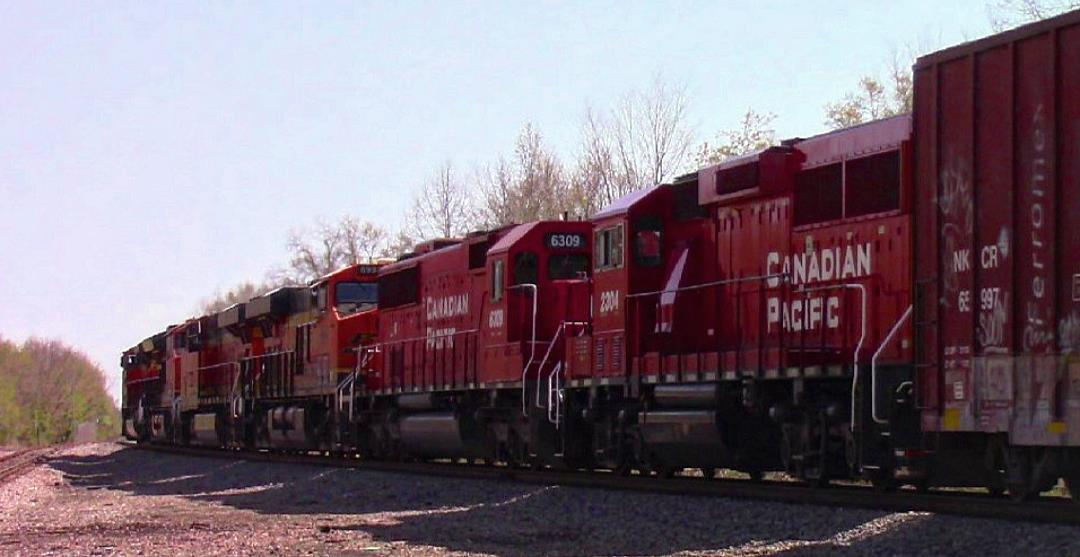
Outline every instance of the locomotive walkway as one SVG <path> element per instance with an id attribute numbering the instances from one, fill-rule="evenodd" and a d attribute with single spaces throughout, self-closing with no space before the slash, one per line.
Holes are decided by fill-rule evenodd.
<path id="1" fill-rule="evenodd" d="M 532 484 L 644 492 L 688 496 L 719 497 L 796 504 L 867 509 L 896 512 L 926 512 L 960 516 L 1055 524 L 1080 525 L 1080 505 L 1060 496 L 1044 496 L 1032 501 L 1020 502 L 983 493 L 948 491 L 919 492 L 912 490 L 902 490 L 890 493 L 878 491 L 868 486 L 845 484 L 833 484 L 827 487 L 813 487 L 793 481 L 771 480 L 753 482 L 748 480 L 693 477 L 661 478 L 635 475 L 623 476 L 601 471 L 535 470 L 502 466 L 432 462 L 396 462 L 362 461 L 356 458 L 332 456 L 321 454 L 287 454 L 258 451 L 240 451 L 140 444 L 121 441 L 122 446 L 171 454 L 265 462 L 308 465 L 467 479 L 499 480 Z"/>

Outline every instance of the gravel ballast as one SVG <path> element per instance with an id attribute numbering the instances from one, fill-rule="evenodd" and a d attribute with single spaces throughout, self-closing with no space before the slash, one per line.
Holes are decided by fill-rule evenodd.
<path id="1" fill-rule="evenodd" d="M 1080 527 L 1006 522 L 918 513 L 894 513 L 761 502 L 530 485 L 509 482 L 452 479 L 344 469 L 181 456 L 141 451 L 109 443 L 71 447 L 40 467 L 0 487 L 0 555 L 510 555 L 945 555 L 1080 554 Z"/>

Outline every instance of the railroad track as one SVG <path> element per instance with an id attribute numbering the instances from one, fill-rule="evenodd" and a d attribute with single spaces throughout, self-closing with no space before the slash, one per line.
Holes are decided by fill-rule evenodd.
<path id="1" fill-rule="evenodd" d="M 320 466 L 470 479 L 500 480 L 534 484 L 659 493 L 688 496 L 722 497 L 799 504 L 859 508 L 896 512 L 923 512 L 1018 521 L 1080 525 L 1080 505 L 1062 497 L 1043 497 L 1033 501 L 1019 502 L 982 493 L 900 491 L 892 493 L 882 493 L 868 486 L 839 485 L 817 488 L 792 481 L 771 481 L 753 482 L 748 480 L 692 477 L 661 478 L 645 476 L 621 476 L 601 471 L 534 470 L 501 466 L 424 462 L 390 462 L 368 461 L 322 454 L 286 454 L 261 451 L 244 451 L 138 444 L 120 441 L 126 447 L 179 455 Z"/>
<path id="2" fill-rule="evenodd" d="M 4 483 L 13 479 L 42 462 L 56 449 L 54 448 L 41 448 L 37 449 L 25 449 L 16 451 L 0 457 L 0 483 Z"/>

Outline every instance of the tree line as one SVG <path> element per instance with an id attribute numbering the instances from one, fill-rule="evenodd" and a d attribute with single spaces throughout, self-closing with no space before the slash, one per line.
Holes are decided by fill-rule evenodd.
<path id="1" fill-rule="evenodd" d="M 103 439 L 118 434 L 119 411 L 108 393 L 105 373 L 82 353 L 60 342 L 31 338 L 19 345 L 0 337 L 0 445 L 15 445 L 26 446 L 52 444 L 73 440 L 76 429 L 81 423 L 96 423 L 98 438 Z"/>
<path id="2" fill-rule="evenodd" d="M 775 114 L 747 109 L 733 126 L 715 133 L 712 139 L 700 141 L 689 119 L 689 100 L 684 87 L 657 78 L 646 88 L 629 92 L 607 109 L 586 108 L 580 123 L 579 142 L 570 160 L 563 160 L 548 146 L 540 129 L 525 123 L 510 151 L 496 157 L 493 162 L 469 173 L 450 161 L 443 162 L 416 188 L 399 230 L 392 232 L 379 224 L 348 215 L 333 223 L 322 221 L 290 232 L 285 244 L 289 258 L 286 265 L 270 270 L 262 282 L 246 282 L 204 300 L 200 309 L 210 313 L 283 285 L 303 284 L 343 266 L 384 258 L 395 258 L 410 251 L 419 240 L 459 237 L 473 230 L 495 228 L 513 223 L 563 218 L 584 219 L 624 194 L 670 180 L 681 174 L 776 144 Z M 823 125 L 834 130 L 912 111 L 913 94 L 911 65 L 917 50 L 909 47 L 907 56 L 894 55 L 881 73 L 862 76 L 849 93 L 823 107 Z M 985 5 L 993 28 L 1001 30 L 1080 7 L 1080 0 L 995 0 Z"/>

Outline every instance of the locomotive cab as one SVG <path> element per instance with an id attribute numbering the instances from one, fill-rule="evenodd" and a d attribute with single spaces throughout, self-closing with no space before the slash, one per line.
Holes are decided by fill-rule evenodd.
<path id="1" fill-rule="evenodd" d="M 486 362 L 509 358 L 517 361 L 500 363 L 497 367 L 508 372 L 498 380 L 513 381 L 527 379 L 549 367 L 541 362 L 544 353 L 554 351 L 552 362 L 562 359 L 561 349 L 548 347 L 551 342 L 563 343 L 566 338 L 580 334 L 587 325 L 589 314 L 590 241 L 588 224 L 581 222 L 537 222 L 515 227 L 491 247 L 487 255 L 490 280 L 484 334 Z"/>
<path id="2" fill-rule="evenodd" d="M 342 269 L 321 278 L 312 285 L 315 314 L 310 322 L 296 326 L 309 329 L 299 333 L 305 337 L 298 342 L 304 350 L 304 365 L 320 365 L 312 359 L 311 354 L 325 354 L 330 359 L 327 363 L 336 383 L 357 368 L 357 350 L 359 345 L 373 338 L 377 329 L 378 283 L 379 264 L 361 264 Z"/>
<path id="3" fill-rule="evenodd" d="M 162 361 L 164 345 L 164 332 L 143 341 L 137 345 L 124 352 L 121 361 L 123 386 L 121 408 L 122 433 L 125 438 L 142 442 L 149 439 L 151 414 L 160 404 L 162 384 Z"/>

